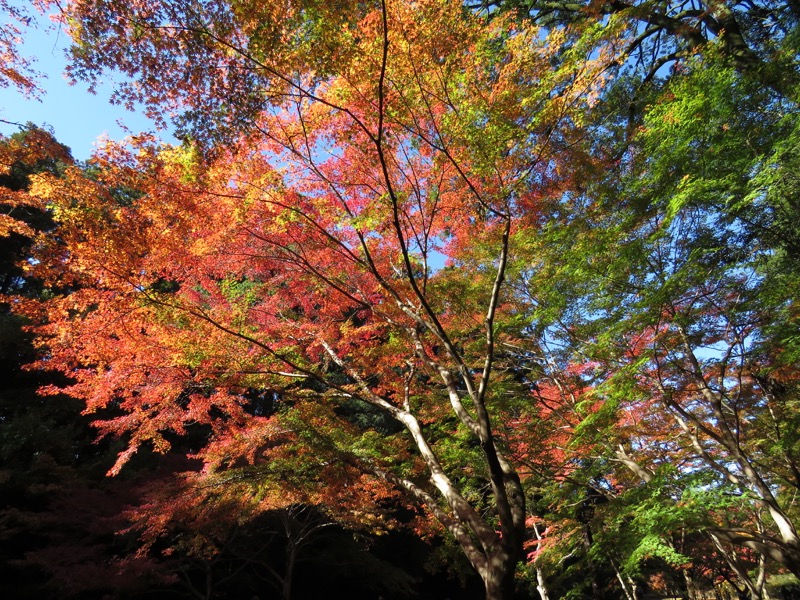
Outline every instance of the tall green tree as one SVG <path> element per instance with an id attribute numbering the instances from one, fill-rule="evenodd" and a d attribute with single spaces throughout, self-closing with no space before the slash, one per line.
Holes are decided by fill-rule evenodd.
<path id="1" fill-rule="evenodd" d="M 790 93 L 777 93 L 731 58 L 722 41 L 690 60 L 652 92 L 633 136 L 598 136 L 592 143 L 618 142 L 608 175 L 589 174 L 583 185 L 555 200 L 546 234 L 529 242 L 541 268 L 520 269 L 530 290 L 532 329 L 555 350 L 556 361 L 592 361 L 593 400 L 603 405 L 602 410 L 586 415 L 578 436 L 589 436 L 623 482 L 619 468 L 629 471 L 627 486 L 664 486 L 663 469 L 677 469 L 676 492 L 659 495 L 661 504 L 687 507 L 686 522 L 673 522 L 673 532 L 684 526 L 705 532 L 724 553 L 753 598 L 762 595 L 763 579 L 753 580 L 737 561 L 750 550 L 779 566 L 798 573 L 797 523 L 791 501 L 796 485 L 796 452 L 793 431 L 796 366 L 789 358 L 797 325 L 793 284 L 797 277 L 786 249 L 793 237 L 777 234 L 796 201 L 785 194 L 790 155 L 782 150 L 792 141 L 797 112 Z M 749 521 L 723 519 L 724 512 L 705 510 L 699 522 L 692 495 L 699 492 L 711 506 L 725 506 L 725 498 L 747 497 Z M 673 552 L 667 529 L 660 534 L 651 529 L 640 540 L 656 534 L 664 555 Z M 706 474 L 702 483 L 693 479 L 698 472 Z M 703 496 L 716 489 L 716 501 Z"/>
<path id="2" fill-rule="evenodd" d="M 643 83 L 665 77 L 666 67 L 675 66 L 712 46 L 738 71 L 783 95 L 796 94 L 797 27 L 800 20 L 800 5 L 793 0 L 786 2 L 763 0 L 744 2 L 689 0 L 628 1 L 584 0 L 487 0 L 466 3 L 471 9 L 492 15 L 510 12 L 547 27 L 565 27 L 581 30 L 615 20 L 625 22 L 632 33 L 626 44 L 618 48 L 619 65 L 636 72 L 639 80 Z"/>

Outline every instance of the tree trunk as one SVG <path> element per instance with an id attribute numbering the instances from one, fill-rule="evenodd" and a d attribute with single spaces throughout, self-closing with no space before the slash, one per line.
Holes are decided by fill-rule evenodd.
<path id="1" fill-rule="evenodd" d="M 517 561 L 505 552 L 501 551 L 488 559 L 486 569 L 480 573 L 483 580 L 486 593 L 486 600 L 510 600 L 514 594 L 514 578 Z"/>
<path id="2" fill-rule="evenodd" d="M 697 588 L 691 575 L 686 568 L 681 569 L 683 577 L 686 591 L 686 595 L 689 600 L 697 600 L 700 596 Z"/>
<path id="3" fill-rule="evenodd" d="M 541 600 L 549 600 L 549 597 L 546 585 L 546 583 L 543 571 L 537 567 L 536 570 L 537 582 L 537 586 L 536 588 Z"/>
<path id="4" fill-rule="evenodd" d="M 293 573 L 297 557 L 297 547 L 290 539 L 289 544 L 289 548 L 287 548 L 286 565 L 285 575 L 283 581 L 281 598 L 284 600 L 290 600 L 291 596 L 292 588 Z"/>
<path id="5" fill-rule="evenodd" d="M 537 591 L 539 594 L 541 600 L 549 600 L 549 595 L 547 590 L 545 577 L 543 572 L 539 567 L 536 560 L 534 560 L 534 564 L 537 580 Z M 537 540 L 540 545 L 543 539 L 535 520 L 533 523 L 533 530 Z"/>

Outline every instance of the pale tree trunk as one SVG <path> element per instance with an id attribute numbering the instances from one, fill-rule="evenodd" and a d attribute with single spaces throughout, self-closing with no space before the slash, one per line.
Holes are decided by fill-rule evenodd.
<path id="1" fill-rule="evenodd" d="M 549 598 L 543 571 L 537 567 L 536 569 L 537 583 L 537 591 L 539 594 L 541 600 L 549 600 Z"/>
<path id="2" fill-rule="evenodd" d="M 686 376 L 697 386 L 705 407 L 713 418 L 713 424 L 674 398 L 670 387 L 662 380 L 655 381 L 664 403 L 692 445 L 698 457 L 723 476 L 731 484 L 754 495 L 759 506 L 767 510 L 778 531 L 779 538 L 764 535 L 765 531 L 761 529 L 740 543 L 767 556 L 800 577 L 800 538 L 793 522 L 783 509 L 774 494 L 767 479 L 739 441 L 739 432 L 741 425 L 737 413 L 732 417 L 725 403 L 724 388 L 724 383 L 721 379 L 712 383 L 708 380 L 685 327 L 681 325 L 678 329 L 682 340 Z M 733 469 L 717 459 L 707 447 L 709 442 L 724 450 L 738 468 Z M 727 536 L 732 543 L 735 536 Z"/>
<path id="3" fill-rule="evenodd" d="M 402 299 L 402 295 L 381 278 L 382 286 L 391 292 L 401 310 L 414 319 L 415 325 L 406 328 L 407 335 L 415 342 L 416 360 L 431 372 L 440 375 L 454 414 L 471 433 L 481 448 L 494 502 L 494 517 L 488 519 L 466 500 L 455 483 L 448 475 L 414 410 L 407 383 L 404 398 L 390 400 L 376 393 L 360 373 L 354 369 L 323 339 L 318 340 L 328 355 L 356 384 L 359 393 L 346 392 L 384 411 L 404 426 L 426 466 L 432 490 L 372 464 L 359 463 L 360 468 L 367 470 L 409 493 L 428 510 L 455 538 L 465 555 L 484 583 L 487 600 L 507 600 L 513 596 L 515 570 L 523 555 L 523 542 L 525 538 L 525 497 L 519 475 L 504 455 L 496 441 L 491 417 L 486 403 L 495 357 L 495 317 L 507 264 L 511 222 L 509 218 L 505 226 L 497 271 L 485 318 L 486 347 L 481 374 L 477 377 L 428 304 L 424 294 L 417 285 L 406 251 L 401 252 L 405 261 L 408 281 L 421 306 L 416 306 Z M 420 336 L 423 328 L 436 338 L 444 348 L 443 357 L 428 351 Z M 396 207 L 396 200 L 387 175 L 390 199 Z M 378 155 L 383 160 L 382 149 L 378 146 Z"/>
<path id="4" fill-rule="evenodd" d="M 315 512 L 312 508 L 302 505 L 294 505 L 280 512 L 288 545 L 286 559 L 286 570 L 283 585 L 283 600 L 290 600 L 295 567 L 298 559 L 298 555 L 307 544 L 311 543 L 321 531 L 328 529 L 334 525 L 325 514 Z"/>
<path id="5" fill-rule="evenodd" d="M 549 596 L 543 571 L 538 566 L 538 560 L 534 560 L 534 564 L 537 580 L 537 591 L 540 597 L 540 600 L 549 600 Z M 535 521 L 533 523 L 533 529 L 536 539 L 539 544 L 544 540 Z"/>
<path id="6" fill-rule="evenodd" d="M 763 588 L 763 580 L 754 582 L 745 568 L 738 559 L 738 557 L 727 550 L 717 535 L 709 532 L 709 535 L 714 544 L 738 578 L 745 587 L 752 600 L 763 600 L 762 592 Z M 761 556 L 759 561 L 761 566 L 765 557 Z"/>
<path id="7" fill-rule="evenodd" d="M 282 584 L 281 596 L 282 600 L 290 600 L 294 573 L 294 568 L 296 564 L 297 554 L 297 546 L 291 542 L 287 550 L 285 571 Z"/>
<path id="8" fill-rule="evenodd" d="M 178 569 L 183 577 L 183 585 L 187 588 L 190 595 L 198 600 L 209 600 L 213 597 L 214 589 L 214 585 L 212 565 L 216 561 L 212 559 L 211 561 L 203 561 L 203 570 L 204 576 L 203 581 L 204 585 L 202 590 L 197 588 L 193 583 L 189 573 L 185 567 L 182 566 Z"/>
<path id="9" fill-rule="evenodd" d="M 634 581 L 629 577 L 624 577 L 617 565 L 616 561 L 609 557 L 609 561 L 615 573 L 616 577 L 619 582 L 627 600 L 637 600 L 636 586 Z"/>
<path id="10" fill-rule="evenodd" d="M 687 569 L 681 569 L 686 589 L 688 600 L 698 600 L 699 597 L 697 588 L 692 578 Z"/>
<path id="11" fill-rule="evenodd" d="M 761 600 L 771 600 L 766 584 L 766 557 L 760 554 L 759 559 L 759 564 L 758 573 L 756 581 L 756 586 L 760 593 Z"/>

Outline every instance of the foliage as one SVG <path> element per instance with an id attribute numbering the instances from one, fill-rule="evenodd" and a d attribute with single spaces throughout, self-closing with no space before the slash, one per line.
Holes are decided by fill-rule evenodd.
<path id="1" fill-rule="evenodd" d="M 503 287 L 512 227 L 522 226 L 550 183 L 550 163 L 574 135 L 565 113 L 595 101 L 608 53 L 580 68 L 551 71 L 549 62 L 561 42 L 536 30 L 476 20 L 457 3 L 366 5 L 333 13 L 330 6 L 301 3 L 282 13 L 237 4 L 205 3 L 200 10 L 179 2 L 140 6 L 77 1 L 65 16 L 76 39 L 76 65 L 88 73 L 110 65 L 143 75 L 148 88 L 124 85 L 120 92 L 126 99 L 146 99 L 154 108 L 183 107 L 181 121 L 193 134 L 182 148 L 165 148 L 145 138 L 132 140 L 130 148 L 109 144 L 88 171 L 68 169 L 62 178 L 37 176 L 32 184 L 59 224 L 58 239 L 43 239 L 33 270 L 55 294 L 22 310 L 43 320 L 41 366 L 58 369 L 74 380 L 65 391 L 84 400 L 102 435 L 126 436 L 127 447 L 109 473 L 115 474 L 143 447 L 167 454 L 180 442 L 204 465 L 198 477 L 210 481 L 248 465 L 258 471 L 255 488 L 269 486 L 260 510 L 297 502 L 323 505 L 346 521 L 355 512 L 362 523 L 371 519 L 362 508 L 398 492 L 433 515 L 456 539 L 493 598 L 508 594 L 521 553 L 525 516 L 523 488 L 494 425 L 527 406 L 529 389 L 506 378 L 499 346 L 519 334 Z M 438 253 L 457 268 L 479 263 L 474 280 L 465 282 L 429 264 Z M 261 414 L 246 409 L 253 395 L 271 398 L 278 408 Z M 569 65 L 583 58 L 578 48 L 567 50 Z M 546 87 L 528 84 L 546 73 Z"/>
<path id="2" fill-rule="evenodd" d="M 455 548 L 480 576 L 488 598 L 510 598 L 518 563 L 528 554 L 527 577 L 539 596 L 636 598 L 641 591 L 696 595 L 722 584 L 761 599 L 769 574 L 800 571 L 800 539 L 797 532 L 797 277 L 797 6 L 792 2 L 478 2 L 291 2 L 278 5 L 235 0 L 131 2 L 76 0 L 65 5 L 60 17 L 74 39 L 70 73 L 91 83 L 111 68 L 126 75 L 114 99 L 142 103 L 163 123 L 172 118 L 183 143 L 165 146 L 146 134 L 103 146 L 86 167 L 56 163 L 9 174 L 33 193 L 5 194 L 4 203 L 25 215 L 0 222 L 9 239 L 33 239 L 33 256 L 5 287 L 17 314 L 37 324 L 38 367 L 63 374 L 42 391 L 80 398 L 105 444 L 122 443 L 111 476 L 149 467 L 157 455 L 174 458 L 174 466 L 138 489 L 142 502 L 125 513 L 143 558 L 183 564 L 187 590 L 207 596 L 228 565 L 261 561 L 275 589 L 288 599 L 302 532 L 335 523 L 367 536 L 395 536 L 404 526 L 426 540 L 448 536 L 438 551 L 452 565 Z M 275 521 L 289 514 L 286 541 L 269 548 L 292 558 L 279 570 L 253 547 Z M 391 579 L 411 595 L 414 583 L 392 569 L 373 564 L 381 591 Z"/>

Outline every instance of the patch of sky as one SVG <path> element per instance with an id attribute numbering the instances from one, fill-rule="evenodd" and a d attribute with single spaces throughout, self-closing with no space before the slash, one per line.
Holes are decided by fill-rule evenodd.
<path id="1" fill-rule="evenodd" d="M 143 110 L 123 111 L 120 106 L 110 104 L 114 81 L 123 77 L 118 74 L 110 74 L 98 84 L 94 94 L 90 93 L 86 83 L 68 81 L 64 74 L 67 63 L 67 52 L 71 42 L 69 36 L 46 16 L 30 11 L 34 16 L 21 47 L 21 55 L 34 60 L 33 68 L 42 74 L 39 84 L 43 91 L 39 99 L 26 96 L 13 88 L 0 89 L 0 134 L 8 136 L 19 130 L 19 126 L 30 122 L 38 126 L 51 128 L 57 140 L 70 148 L 75 158 L 79 160 L 87 160 L 101 139 L 106 138 L 117 140 L 133 133 L 156 130 L 154 123 L 144 115 Z M 166 140 L 172 140 L 171 136 L 164 134 Z"/>

